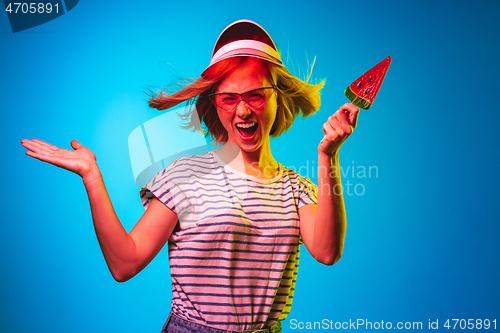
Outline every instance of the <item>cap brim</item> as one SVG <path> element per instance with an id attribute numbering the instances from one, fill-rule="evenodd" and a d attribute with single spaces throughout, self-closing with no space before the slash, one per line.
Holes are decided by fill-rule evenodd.
<path id="1" fill-rule="evenodd" d="M 255 50 L 249 49 L 239 49 L 241 50 L 236 50 L 227 53 L 220 57 L 215 61 L 210 63 L 210 65 L 203 71 L 202 75 L 213 65 L 223 60 L 234 57 L 251 57 L 267 61 L 271 63 L 279 66 L 283 66 L 283 63 L 279 59 L 275 59 L 266 54 L 266 53 Z"/>

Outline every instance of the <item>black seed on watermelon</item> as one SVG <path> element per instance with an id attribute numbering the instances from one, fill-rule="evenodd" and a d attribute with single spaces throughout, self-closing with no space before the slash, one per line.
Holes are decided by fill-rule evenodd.
<path id="1" fill-rule="evenodd" d="M 365 94 L 368 94 L 370 92 L 370 88 L 368 88 L 367 90 L 366 88 Z"/>
<path id="2" fill-rule="evenodd" d="M 361 89 L 362 87 L 362 82 L 359 82 L 358 87 L 359 88 Z"/>
<path id="3" fill-rule="evenodd" d="M 372 82 L 374 78 L 375 77 L 371 77 L 369 80 L 369 82 Z M 360 86 L 360 88 L 361 88 L 361 87 Z"/>

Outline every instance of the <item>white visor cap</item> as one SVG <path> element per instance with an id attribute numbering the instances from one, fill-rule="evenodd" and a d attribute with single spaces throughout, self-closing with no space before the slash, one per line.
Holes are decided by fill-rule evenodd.
<path id="1" fill-rule="evenodd" d="M 210 63 L 203 73 L 214 64 L 222 60 L 233 57 L 242 56 L 247 56 L 265 60 L 280 66 L 283 66 L 280 55 L 274 43 L 269 35 L 261 26 L 254 22 L 249 20 L 239 20 L 226 27 L 219 37 L 215 45 Z"/>

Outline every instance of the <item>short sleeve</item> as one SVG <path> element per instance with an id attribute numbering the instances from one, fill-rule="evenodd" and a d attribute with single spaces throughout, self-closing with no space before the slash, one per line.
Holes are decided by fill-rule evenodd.
<path id="1" fill-rule="evenodd" d="M 313 183 L 311 182 L 309 178 L 307 178 L 299 176 L 299 181 L 298 196 L 299 200 L 297 208 L 300 208 L 305 205 L 310 204 L 317 204 L 317 186 Z"/>
<path id="2" fill-rule="evenodd" d="M 146 210 L 154 197 L 155 197 L 175 213 L 178 214 L 175 199 L 182 195 L 182 193 L 177 187 L 175 183 L 176 163 L 178 161 L 174 161 L 168 166 L 162 170 L 156 175 L 141 189 L 140 193 L 142 204 Z"/>

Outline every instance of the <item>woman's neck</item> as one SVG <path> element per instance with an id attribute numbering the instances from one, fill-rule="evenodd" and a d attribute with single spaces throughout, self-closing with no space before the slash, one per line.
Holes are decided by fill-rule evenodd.
<path id="1" fill-rule="evenodd" d="M 246 152 L 240 149 L 237 145 L 231 143 L 227 143 L 215 152 L 220 159 L 226 164 L 239 172 L 247 174 L 247 175 L 261 179 L 271 179 L 275 177 L 279 174 L 279 164 L 274 158 L 271 153 L 270 147 L 262 147 L 258 150 L 253 152 Z"/>

